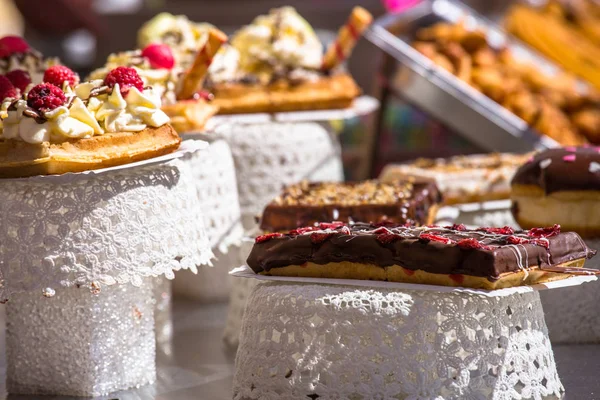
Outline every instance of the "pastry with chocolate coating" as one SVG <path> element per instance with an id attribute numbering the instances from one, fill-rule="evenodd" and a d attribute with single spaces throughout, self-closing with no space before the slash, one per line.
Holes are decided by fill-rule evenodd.
<path id="1" fill-rule="evenodd" d="M 554 223 L 559 223 L 565 229 L 575 231 L 585 238 L 596 237 L 600 236 L 600 160 L 600 147 L 567 147 L 542 151 L 519 168 L 512 181 L 511 185 L 512 189 L 513 215 L 521 227 L 526 228 Z"/>
<path id="2" fill-rule="evenodd" d="M 361 221 L 377 223 L 414 224 L 421 225 L 433 223 L 442 197 L 433 181 L 423 180 L 419 181 L 397 180 L 386 184 L 375 180 L 366 181 L 341 183 L 337 182 L 318 182 L 310 183 L 305 181 L 289 186 L 265 208 L 262 216 L 260 228 L 264 231 L 270 232 L 287 231 L 298 227 L 311 225 L 320 221 L 333 220 L 346 222 Z"/>
<path id="3" fill-rule="evenodd" d="M 583 268 L 585 261 L 595 255 L 595 251 L 588 248 L 581 238 L 574 232 L 561 232 L 559 226 L 521 231 L 514 231 L 511 227 L 468 230 L 462 224 L 449 227 L 432 226 L 424 227 L 382 226 L 360 223 L 349 225 L 341 223 L 322 223 L 315 226 L 297 229 L 284 233 L 271 233 L 257 237 L 247 261 L 248 265 L 255 273 L 267 275 L 372 280 L 492 289 L 535 284 L 568 278 L 574 275 L 598 274 L 598 270 Z"/>

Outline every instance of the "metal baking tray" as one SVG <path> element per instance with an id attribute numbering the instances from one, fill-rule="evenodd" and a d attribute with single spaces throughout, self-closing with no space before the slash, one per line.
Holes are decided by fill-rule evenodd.
<path id="1" fill-rule="evenodd" d="M 505 46 L 509 47 L 517 60 L 533 63 L 542 71 L 550 75 L 557 74 L 561 69 L 466 6 L 447 0 L 435 0 L 424 2 L 404 12 L 386 15 L 378 19 L 365 33 L 368 40 L 383 50 L 397 61 L 398 67 L 388 78 L 393 91 L 447 125 L 477 145 L 489 151 L 518 152 L 537 150 L 560 146 L 557 142 L 529 127 L 526 122 L 487 96 L 438 66 L 411 46 L 417 30 L 443 21 L 454 23 L 462 21 L 470 28 L 480 28 L 486 32 L 490 46 L 498 48 Z M 586 86 L 580 82 L 582 91 Z"/>

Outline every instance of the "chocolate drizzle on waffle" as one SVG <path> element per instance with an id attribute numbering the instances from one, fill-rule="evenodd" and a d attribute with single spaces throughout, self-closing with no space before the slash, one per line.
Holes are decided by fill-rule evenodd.
<path id="1" fill-rule="evenodd" d="M 288 187 L 264 209 L 260 228 L 270 232 L 288 230 L 325 220 L 362 221 L 377 223 L 384 221 L 397 224 L 410 223 L 421 225 L 428 223 L 432 207 L 441 202 L 441 196 L 435 184 L 428 180 L 412 181 L 408 180 L 385 183 L 374 180 L 347 183 L 327 182 L 310 183 L 305 181 Z"/>
<path id="2" fill-rule="evenodd" d="M 257 237 L 256 242 L 247 260 L 249 266 L 257 273 L 292 265 L 302 265 L 309 262 L 322 265 L 344 261 L 383 267 L 399 265 L 408 270 L 422 270 L 430 273 L 467 275 L 487 278 L 492 281 L 499 279 L 502 274 L 529 270 L 535 267 L 541 268 L 554 266 L 573 260 L 591 258 L 596 252 L 588 248 L 579 236 L 572 232 L 561 233 L 559 226 L 532 229 L 527 231 L 514 231 L 511 227 L 468 230 L 463 225 L 418 227 L 392 225 L 382 226 L 360 223 L 349 225 L 339 222 L 335 222 L 297 229 L 284 233 L 273 233 Z"/>

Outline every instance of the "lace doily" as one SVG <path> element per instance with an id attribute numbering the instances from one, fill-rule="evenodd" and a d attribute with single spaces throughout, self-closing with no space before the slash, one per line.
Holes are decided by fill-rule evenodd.
<path id="1" fill-rule="evenodd" d="M 235 167 L 230 147 L 225 140 L 215 140 L 210 143 L 208 148 L 189 155 L 184 159 L 191 169 L 199 201 L 199 206 L 203 212 L 206 230 L 212 247 L 226 254 L 229 246 L 233 244 L 238 245 L 243 237 L 243 231 L 237 186 Z M 194 135 L 185 135 L 190 138 Z"/>
<path id="2" fill-rule="evenodd" d="M 598 304 L 600 304 L 600 282 L 596 281 L 577 287 L 571 287 L 563 288 L 558 291 L 551 291 L 540 293 L 550 337 L 553 343 L 600 343 L 600 313 L 598 313 Z M 586 261 L 585 267 L 600 269 L 600 254 Z M 585 239 L 586 243 L 589 247 L 600 251 L 600 239 L 589 240 Z"/>
<path id="3" fill-rule="evenodd" d="M 138 288 L 127 285 L 114 285 L 103 288 L 104 295 L 98 296 L 83 288 L 66 288 L 57 292 L 53 298 L 47 299 L 34 292 L 16 293 L 6 305 L 7 318 L 6 339 L 7 361 L 7 388 L 10 393 L 19 394 L 85 396 L 99 396 L 112 392 L 151 383 L 156 379 L 155 366 L 155 343 L 152 293 L 153 285 L 149 281 Z"/>
<path id="4" fill-rule="evenodd" d="M 399 291 L 387 289 L 371 290 L 347 286 L 298 284 L 271 282 L 258 284 L 250 295 L 244 318 L 233 386 L 234 399 L 281 399 L 304 398 L 335 399 L 375 399 L 480 400 L 555 399 L 560 398 L 564 390 L 558 376 L 538 294 L 534 292 L 502 297 L 492 297 L 463 293 L 439 293 L 428 291 Z"/>
<path id="5" fill-rule="evenodd" d="M 210 135 L 225 139 L 231 148 L 236 169 L 241 210 L 244 217 L 248 220 L 261 213 L 265 205 L 273 199 L 281 190 L 283 186 L 297 182 L 303 179 L 335 181 L 343 180 L 343 170 L 339 143 L 337 137 L 327 129 L 329 125 L 310 122 L 296 123 L 263 122 L 251 124 L 234 123 L 218 125 Z"/>
<path id="6" fill-rule="evenodd" d="M 223 339 L 226 344 L 232 348 L 237 348 L 239 344 L 239 338 L 246 305 L 248 298 L 254 287 L 258 284 L 258 280 L 253 279 L 232 278 L 231 285 L 226 323 L 223 334 Z M 245 263 L 254 243 L 254 239 L 247 238 L 242 241 L 239 251 L 241 262 L 238 266 Z"/>
<path id="7" fill-rule="evenodd" d="M 191 180 L 191 171 L 184 161 L 176 159 L 163 163 L 119 169 L 101 174 L 75 174 L 66 179 L 64 175 L 55 181 L 50 177 L 41 179 L 0 180 L 0 270 L 3 282 L 0 292 L 0 299 L 8 299 L 12 293 L 32 290 L 50 297 L 59 287 L 88 286 L 97 292 L 101 286 L 127 282 L 139 287 L 144 277 L 164 275 L 172 280 L 173 270 L 186 269 L 196 270 L 196 266 L 208 263 L 212 255 L 204 227 L 204 221 Z"/>

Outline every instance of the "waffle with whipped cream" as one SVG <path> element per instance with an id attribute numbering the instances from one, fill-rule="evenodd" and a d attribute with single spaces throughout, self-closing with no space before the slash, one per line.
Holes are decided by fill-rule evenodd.
<path id="1" fill-rule="evenodd" d="M 0 111 L 0 177 L 7 178 L 76 172 L 113 166 L 142 160 L 169 153 L 177 149 L 181 140 L 169 123 L 169 118 L 161 109 L 161 97 L 150 87 L 145 87 L 134 69 L 122 67 L 110 72 L 104 80 L 95 80 L 74 84 L 65 81 L 63 88 L 46 82 L 29 88 L 16 96 L 4 98 Z"/>

